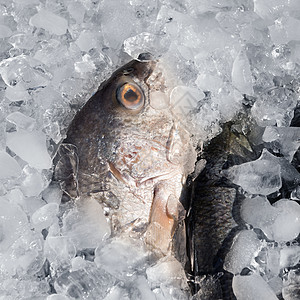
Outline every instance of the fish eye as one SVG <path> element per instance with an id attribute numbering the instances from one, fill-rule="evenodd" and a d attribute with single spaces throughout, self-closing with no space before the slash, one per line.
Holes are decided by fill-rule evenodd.
<path id="1" fill-rule="evenodd" d="M 125 83 L 117 89 L 116 95 L 118 102 L 124 106 L 126 108 L 132 110 L 137 110 L 143 107 L 144 103 L 144 95 L 141 89 L 138 85 L 131 83 Z"/>

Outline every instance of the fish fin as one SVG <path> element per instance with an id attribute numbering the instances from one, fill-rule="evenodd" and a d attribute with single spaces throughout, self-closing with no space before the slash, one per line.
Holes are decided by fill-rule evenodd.
<path id="1" fill-rule="evenodd" d="M 55 167 L 54 169 L 53 180 L 59 182 L 64 193 L 70 198 L 79 198 L 78 183 L 77 177 L 78 169 L 78 158 L 77 149 L 75 145 L 69 144 L 61 144 L 59 148 L 56 156 L 54 160 Z"/>
<path id="2" fill-rule="evenodd" d="M 163 254 L 167 254 L 169 252 L 176 222 L 178 219 L 178 203 L 177 198 L 173 195 L 168 193 L 164 187 L 157 187 L 155 190 L 150 215 L 149 224 L 146 233 L 146 242 L 152 246 L 160 250 Z"/>

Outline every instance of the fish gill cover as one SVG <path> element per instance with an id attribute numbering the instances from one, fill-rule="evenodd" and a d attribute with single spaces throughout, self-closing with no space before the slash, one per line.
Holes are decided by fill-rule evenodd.
<path id="1" fill-rule="evenodd" d="M 0 4 L 0 119 L 0 299 L 269 299 L 295 300 L 300 298 L 299 241 L 300 222 L 299 151 L 300 138 L 299 89 L 300 39 L 300 5 L 298 0 L 224 0 L 149 1 L 137 0 L 126 1 L 50 0 L 2 0 Z M 52 182 L 53 160 L 75 114 L 99 87 L 116 69 L 141 53 L 150 53 L 160 64 L 166 78 L 167 90 L 160 87 L 152 95 L 152 105 L 158 109 L 169 109 L 174 119 L 189 132 L 199 152 L 199 159 L 192 180 L 191 205 L 186 221 L 189 263 L 185 264 L 170 254 L 157 260 L 141 240 L 124 235 L 114 236 L 105 216 L 105 209 L 96 201 L 82 207 L 71 206 L 71 202 L 62 203 L 62 191 L 59 185 Z"/>

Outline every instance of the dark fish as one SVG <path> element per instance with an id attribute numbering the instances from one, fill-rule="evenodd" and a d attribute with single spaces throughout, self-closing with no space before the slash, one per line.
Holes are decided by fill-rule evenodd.
<path id="1" fill-rule="evenodd" d="M 221 175 L 221 171 L 230 166 L 239 163 L 245 162 L 254 158 L 254 154 L 246 138 L 241 134 L 237 133 L 234 129 L 237 124 L 232 123 L 228 123 L 224 125 L 222 133 L 205 145 L 199 158 L 207 160 L 205 168 L 193 182 L 193 187 L 190 212 L 187 222 L 190 259 L 191 262 L 190 271 L 193 277 L 194 299 L 208 300 L 227 299 L 235 299 L 231 286 L 231 281 L 232 275 L 223 269 L 223 261 L 227 252 L 231 245 L 232 239 L 236 232 L 241 229 L 242 224 L 239 214 L 239 206 L 241 202 L 241 196 L 237 193 L 237 189 Z"/>
<path id="2" fill-rule="evenodd" d="M 166 254 L 172 249 L 172 239 L 185 214 L 183 206 L 179 201 L 186 176 L 193 171 L 196 158 L 196 152 L 191 142 L 189 133 L 176 121 L 168 108 L 158 109 L 152 103 L 152 94 L 157 91 L 166 92 L 163 75 L 164 70 L 158 63 L 152 60 L 141 60 L 149 57 L 141 56 L 139 60 L 133 60 L 113 73 L 110 79 L 101 84 L 98 90 L 75 116 L 68 130 L 67 135 L 57 154 L 54 178 L 61 183 L 64 192 L 65 202 L 71 198 L 80 202 L 92 197 L 102 204 L 107 217 L 111 224 L 113 235 L 126 231 L 129 235 L 144 238 L 146 242 L 161 253 Z M 186 244 L 182 239 L 181 244 Z"/>

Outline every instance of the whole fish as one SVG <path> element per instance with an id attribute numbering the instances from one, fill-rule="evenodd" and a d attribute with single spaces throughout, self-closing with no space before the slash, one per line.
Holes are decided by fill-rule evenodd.
<path id="1" fill-rule="evenodd" d="M 99 89 L 88 101 L 76 115 L 67 132 L 67 136 L 60 147 L 56 159 L 56 164 L 54 178 L 61 183 L 67 200 L 71 198 L 80 201 L 84 201 L 88 198 L 93 198 L 100 202 L 111 225 L 112 232 L 116 234 L 126 231 L 129 235 L 144 238 L 147 244 L 156 249 L 159 253 L 166 254 L 173 249 L 173 237 L 185 214 L 183 206 L 180 201 L 182 191 L 186 176 L 193 171 L 196 158 L 196 152 L 191 141 L 189 134 L 173 116 L 169 108 L 157 108 L 153 103 L 152 94 L 158 91 L 163 92 L 167 89 L 163 75 L 164 70 L 156 61 L 148 59 L 147 55 L 141 55 L 139 59 L 131 61 L 113 73 L 109 79 L 100 85 Z M 184 238 L 180 243 L 185 246 Z"/>

